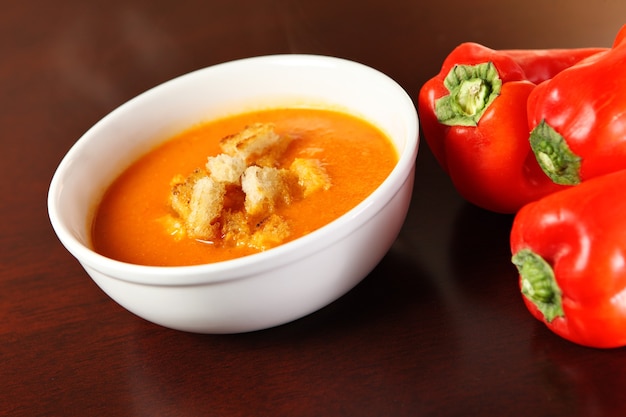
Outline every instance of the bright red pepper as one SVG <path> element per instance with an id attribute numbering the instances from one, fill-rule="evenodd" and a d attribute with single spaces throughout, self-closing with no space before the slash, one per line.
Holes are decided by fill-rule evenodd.
<path id="1" fill-rule="evenodd" d="M 453 50 L 444 61 L 440 73 L 425 83 L 419 93 L 418 106 L 421 125 L 425 139 L 438 162 L 451 178 L 453 184 L 462 197 L 474 204 L 488 210 L 505 213 L 514 213 L 525 204 L 562 188 L 554 183 L 542 172 L 530 148 L 528 140 L 529 129 L 527 123 L 526 102 L 536 83 L 550 77 L 581 60 L 602 50 L 598 48 L 547 50 L 519 50 L 497 51 L 475 43 L 463 43 Z"/>
<path id="2" fill-rule="evenodd" d="M 575 187 L 549 195 L 524 207 L 516 214 L 511 231 L 510 243 L 513 256 L 512 260 L 519 270 L 521 291 L 527 308 L 539 320 L 545 323 L 550 330 L 568 340 L 588 347 L 607 348 L 626 346 L 626 199 L 624 193 L 626 186 L 626 169 L 586 181 Z"/>
<path id="3" fill-rule="evenodd" d="M 532 148 L 541 167 L 555 183 L 570 185 L 575 185 L 590 178 L 617 170 L 626 168 L 626 84 L 624 80 L 626 76 L 626 25 L 618 34 L 611 49 L 593 56 L 561 72 L 535 89 L 528 99 L 528 109 L 529 125 L 532 130 L 530 138 Z"/>

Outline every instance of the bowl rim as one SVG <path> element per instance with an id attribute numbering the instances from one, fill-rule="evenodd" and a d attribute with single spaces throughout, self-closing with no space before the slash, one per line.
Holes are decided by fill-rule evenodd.
<path id="1" fill-rule="evenodd" d="M 417 110 L 410 96 L 397 82 L 381 71 L 355 61 L 332 56 L 308 54 L 276 54 L 243 58 L 204 67 L 176 77 L 152 87 L 123 103 L 104 116 L 78 138 L 61 160 L 52 177 L 48 191 L 47 205 L 49 219 L 58 238 L 68 251 L 85 267 L 96 270 L 118 280 L 158 286 L 185 286 L 215 283 L 240 279 L 260 274 L 270 269 L 275 269 L 316 253 L 344 239 L 383 209 L 409 179 L 415 165 L 419 146 L 419 123 Z M 357 205 L 333 221 L 303 236 L 265 251 L 229 260 L 205 264 L 181 266 L 155 266 L 134 264 L 117 260 L 101 255 L 78 240 L 61 220 L 59 192 L 71 161 L 83 146 L 87 146 L 90 136 L 100 127 L 149 94 L 153 94 L 197 73 L 218 70 L 226 67 L 243 65 L 254 60 L 263 60 L 275 65 L 333 65 L 350 66 L 378 78 L 390 88 L 402 103 L 401 107 L 407 109 L 407 138 L 403 150 L 398 150 L 398 160 L 391 172 L 375 190 Z M 390 193 L 389 198 L 378 198 Z"/>

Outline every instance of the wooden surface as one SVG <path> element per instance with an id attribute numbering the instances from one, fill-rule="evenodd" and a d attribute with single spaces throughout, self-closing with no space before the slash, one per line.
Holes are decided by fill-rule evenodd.
<path id="1" fill-rule="evenodd" d="M 213 64 L 247 56 L 278 53 L 318 53 L 353 59 L 387 72 L 415 98 L 421 85 L 436 72 L 445 55 L 460 42 L 471 40 L 496 48 L 609 46 L 626 13 L 626 2 L 617 0 L 592 3 L 564 0 L 511 3 L 493 0 L 432 2 L 410 0 L 346 1 L 337 0 L 283 1 L 231 0 L 227 1 L 65 0 L 53 1 L 3 1 L 0 16 L 0 304 L 0 416 L 416 416 L 626 416 L 626 350 L 605 351 L 583 348 L 556 337 L 528 314 L 518 293 L 516 272 L 509 259 L 508 234 L 512 217 L 485 212 L 461 201 L 423 142 L 418 159 L 414 200 L 404 228 L 396 244 L 372 274 L 346 296 L 322 310 L 296 322 L 265 331 L 238 335 L 195 335 L 164 329 L 133 316 L 105 296 L 55 238 L 46 215 L 46 193 L 53 171 L 67 150 L 90 126 L 126 100 L 170 78 Z"/>

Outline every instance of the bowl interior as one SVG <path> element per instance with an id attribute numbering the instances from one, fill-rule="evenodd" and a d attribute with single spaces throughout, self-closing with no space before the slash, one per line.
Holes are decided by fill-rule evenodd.
<path id="1" fill-rule="evenodd" d="M 303 55 L 277 55 L 245 59 L 217 65 L 193 72 L 167 82 L 144 93 L 124 104 L 105 117 L 79 139 L 61 163 L 51 183 L 49 198 L 49 210 L 51 221 L 60 239 L 70 252 L 79 259 L 90 251 L 90 227 L 95 208 L 102 194 L 116 176 L 140 156 L 170 137 L 194 124 L 235 113 L 251 110 L 283 106 L 299 106 L 333 108 L 346 111 L 366 119 L 388 134 L 399 152 L 400 161 L 385 183 L 403 180 L 414 164 L 418 146 L 417 115 L 412 101 L 403 89 L 391 79 L 378 71 L 354 62 L 330 57 Z"/>

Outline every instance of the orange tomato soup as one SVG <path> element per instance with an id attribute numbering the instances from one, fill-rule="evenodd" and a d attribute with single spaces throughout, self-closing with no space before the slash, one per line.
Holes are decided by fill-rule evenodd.
<path id="1" fill-rule="evenodd" d="M 221 153 L 219 142 L 222 138 L 235 133 L 254 123 L 273 123 L 276 133 L 294 138 L 281 159 L 286 166 L 295 158 L 315 150 L 315 155 L 324 165 L 332 184 L 329 189 L 316 192 L 305 198 L 280 207 L 280 214 L 289 224 L 291 231 L 288 240 L 298 238 L 327 224 L 353 208 L 377 188 L 389 174 L 397 162 L 398 154 L 388 137 L 372 124 L 348 114 L 332 110 L 297 108 L 281 108 L 244 113 L 201 124 L 181 133 L 144 155 L 121 174 L 106 191 L 96 210 L 92 231 L 92 244 L 98 253 L 117 260 L 142 265 L 165 266 L 204 264 L 245 256 L 259 251 L 245 246 L 226 246 L 199 241 L 189 238 L 177 239 L 171 235 L 160 220 L 172 212 L 168 201 L 172 178 L 177 175 L 189 175 L 195 168 L 206 165 L 207 157 Z"/>

